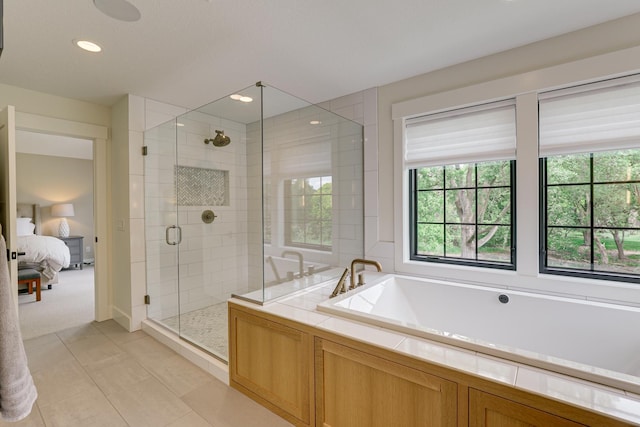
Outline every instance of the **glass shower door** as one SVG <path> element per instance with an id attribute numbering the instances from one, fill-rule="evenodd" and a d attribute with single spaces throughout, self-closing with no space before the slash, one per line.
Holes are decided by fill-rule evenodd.
<path id="1" fill-rule="evenodd" d="M 176 199 L 176 188 L 174 180 L 174 170 L 177 159 L 176 152 L 176 121 L 172 120 L 147 131 L 144 136 L 144 143 L 147 148 L 147 154 L 144 158 L 145 210 L 146 258 L 147 293 L 149 300 L 147 308 L 147 317 L 178 333 L 179 329 L 179 303 L 178 296 L 179 264 L 178 243 L 179 235 Z"/>
<path id="2" fill-rule="evenodd" d="M 252 169 L 251 161 L 260 162 L 261 144 L 257 141 L 248 147 L 246 122 L 259 120 L 260 91 L 256 86 L 242 90 L 242 95 L 254 99 L 250 104 L 226 97 L 178 117 L 176 132 L 177 160 L 175 168 L 177 218 L 181 233 L 181 243 L 177 245 L 179 264 L 178 291 L 180 336 L 224 361 L 228 358 L 227 300 L 232 294 L 249 292 L 251 283 L 258 289 L 262 284 L 262 262 L 256 263 L 255 259 L 262 260 L 262 244 L 261 223 L 257 232 L 250 233 L 251 216 L 258 210 L 255 221 L 262 217 L 261 173 Z"/>

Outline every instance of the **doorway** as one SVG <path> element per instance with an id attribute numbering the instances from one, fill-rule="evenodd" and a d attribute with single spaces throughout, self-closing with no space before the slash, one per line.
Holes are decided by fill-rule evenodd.
<path id="1" fill-rule="evenodd" d="M 96 322 L 112 318 L 110 298 L 109 266 L 108 245 L 109 240 L 108 213 L 108 137 L 109 131 L 107 127 L 17 111 L 15 115 L 15 121 L 9 124 L 16 129 L 51 135 L 58 135 L 90 140 L 93 142 L 93 177 L 94 197 L 93 201 L 94 231 L 95 236 L 94 245 L 94 253 L 95 305 L 94 309 Z M 13 187 L 6 190 L 10 196 L 7 204 L 14 207 L 8 211 L 9 219 L 8 223 L 15 224 L 15 216 L 12 219 L 10 215 L 15 214 L 15 168 L 13 168 L 13 176 L 5 177 L 7 182 L 13 182 Z M 15 160 L 15 132 L 10 129 L 8 147 L 10 147 L 8 156 Z"/>
<path id="2" fill-rule="evenodd" d="M 70 137 L 23 130 L 17 130 L 16 135 L 16 198 L 18 205 L 18 215 L 24 217 L 34 216 L 35 232 L 20 236 L 21 226 L 18 227 L 18 243 L 26 254 L 18 258 L 20 268 L 42 263 L 52 270 L 42 272 L 42 296 L 40 301 L 23 291 L 19 296 L 19 311 L 22 336 L 26 339 L 88 323 L 95 319 L 94 241 L 95 237 L 94 211 L 94 176 L 93 141 L 89 139 Z M 60 270 L 63 252 L 68 250 L 70 263 Z M 63 230 L 58 229 L 63 224 Z M 61 211 L 65 216 L 60 217 Z"/>

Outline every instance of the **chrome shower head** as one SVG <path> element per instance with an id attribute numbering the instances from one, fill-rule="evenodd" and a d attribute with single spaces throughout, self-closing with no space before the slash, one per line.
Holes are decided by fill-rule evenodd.
<path id="1" fill-rule="evenodd" d="M 204 144 L 209 144 L 211 142 L 214 146 L 219 147 L 223 147 L 229 145 L 231 141 L 229 136 L 225 136 L 224 131 L 216 130 L 215 129 L 216 134 L 216 138 L 209 138 L 204 140 Z"/>

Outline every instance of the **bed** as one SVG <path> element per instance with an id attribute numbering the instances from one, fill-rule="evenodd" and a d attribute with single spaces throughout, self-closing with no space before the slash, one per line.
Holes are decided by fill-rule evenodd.
<path id="1" fill-rule="evenodd" d="M 63 241 L 55 237 L 41 235 L 40 212 L 39 205 L 29 204 L 17 204 L 17 231 L 18 239 L 17 250 L 19 254 L 18 259 L 18 269 L 33 268 L 40 272 L 42 277 L 41 287 L 46 285 L 50 288 L 52 284 L 58 283 L 58 272 L 63 268 L 68 268 L 70 261 L 70 251 Z"/>

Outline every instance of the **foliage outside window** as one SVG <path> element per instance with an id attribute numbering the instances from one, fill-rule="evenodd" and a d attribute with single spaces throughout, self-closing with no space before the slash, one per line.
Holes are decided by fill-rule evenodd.
<path id="1" fill-rule="evenodd" d="M 302 247 L 326 251 L 330 251 L 332 246 L 332 176 L 327 176 L 307 178 L 298 178 L 285 181 L 285 196 L 288 205 L 285 210 L 285 243 L 289 246 Z"/>
<path id="2" fill-rule="evenodd" d="M 541 269 L 546 272 L 633 281 L 640 281 L 640 150 L 617 151 L 551 156 L 541 159 L 541 174 L 543 189 L 541 208 L 542 209 L 544 250 L 541 259 Z"/>
<path id="3" fill-rule="evenodd" d="M 515 261 L 514 257 L 513 224 L 514 208 L 512 186 L 515 169 L 515 161 L 507 161 L 459 164 L 455 165 L 417 168 L 410 171 L 412 224 L 411 237 L 411 259 L 418 260 L 489 266 L 513 270 Z"/>

